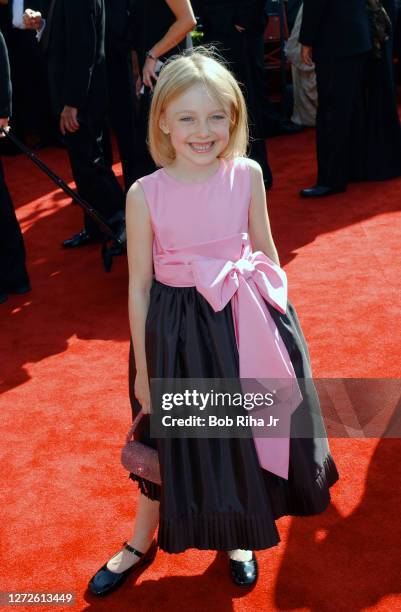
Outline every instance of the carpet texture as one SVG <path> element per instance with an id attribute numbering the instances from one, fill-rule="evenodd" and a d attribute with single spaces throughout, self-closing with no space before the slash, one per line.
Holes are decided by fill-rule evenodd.
<path id="1" fill-rule="evenodd" d="M 127 307 L 127 259 L 118 257 L 110 274 L 103 272 L 98 245 L 69 251 L 61 248 L 61 242 L 83 226 L 81 211 L 26 158 L 20 156 L 4 159 L 7 180 L 25 237 L 32 293 L 12 297 L 0 307 L 1 380 L 0 416 L 2 428 L 0 469 L 2 478 L 0 591 L 75 592 L 76 602 L 73 606 L 50 606 L 50 609 L 113 611 L 189 610 L 252 611 L 288 610 L 322 612 L 401 611 L 401 524 L 399 517 L 401 505 L 401 442 L 396 439 L 331 439 L 331 449 L 342 479 L 332 488 L 332 505 L 322 516 L 279 519 L 280 546 L 258 553 L 260 579 L 252 591 L 233 586 L 228 576 L 226 552 L 190 550 L 175 556 L 159 551 L 155 561 L 134 583 L 129 579 L 120 590 L 101 601 L 86 591 L 87 580 L 131 535 L 139 492 L 119 462 L 121 445 L 131 422 L 127 379 L 129 338 Z M 302 200 L 297 191 L 314 183 L 314 133 L 310 130 L 299 135 L 274 139 L 268 144 L 275 185 L 268 197 L 268 209 L 281 263 L 289 276 L 289 297 L 296 307 L 309 345 L 315 377 L 400 377 L 400 297 L 401 285 L 399 246 L 401 242 L 400 180 L 350 186 L 347 193 L 321 200 Z M 40 157 L 73 186 L 65 151 L 50 149 L 41 152 Z M 49 610 L 48 605 L 18 606 L 24 610 Z"/>

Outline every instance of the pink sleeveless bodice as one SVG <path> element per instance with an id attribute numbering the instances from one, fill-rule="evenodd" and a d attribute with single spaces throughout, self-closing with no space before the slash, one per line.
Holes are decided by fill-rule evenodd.
<path id="1" fill-rule="evenodd" d="M 207 180 L 197 183 L 189 183 L 173 178 L 163 168 L 139 180 L 147 200 L 155 237 L 153 256 L 156 264 L 159 257 L 173 249 L 191 247 L 204 243 L 207 244 L 248 231 L 248 211 L 251 194 L 249 168 L 245 158 L 239 158 L 233 162 L 221 161 L 218 171 Z"/>
<path id="2" fill-rule="evenodd" d="M 253 429 L 255 445 L 261 467 L 287 479 L 289 464 L 289 436 L 291 415 L 302 399 L 288 352 L 264 301 L 285 314 L 287 306 L 287 279 L 284 271 L 262 252 L 253 252 L 248 233 L 248 216 L 251 197 L 251 170 L 246 157 L 228 161 L 220 160 L 219 170 L 205 182 L 189 183 L 173 178 L 163 168 L 138 180 L 146 197 L 154 234 L 153 255 L 156 280 L 165 284 L 178 287 L 193 286 L 204 296 L 215 311 L 221 310 L 231 301 L 236 341 L 238 347 L 240 376 L 243 389 L 245 379 L 274 379 L 279 405 L 279 433 L 269 434 L 267 426 L 264 431 L 265 437 L 256 437 L 262 435 L 260 427 Z M 258 409 L 257 417 L 268 418 L 268 414 Z"/>

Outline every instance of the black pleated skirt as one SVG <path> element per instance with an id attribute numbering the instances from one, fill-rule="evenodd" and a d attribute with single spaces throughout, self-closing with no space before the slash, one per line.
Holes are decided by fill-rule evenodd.
<path id="1" fill-rule="evenodd" d="M 157 545 L 166 552 L 177 553 L 189 548 L 220 550 L 240 549 L 257 550 L 269 548 L 281 541 L 274 520 L 284 515 L 303 516 L 316 514 L 325 510 L 330 501 L 329 489 L 339 478 L 326 438 L 291 438 L 289 481 L 260 468 L 253 438 L 229 439 L 153 439 L 149 433 L 149 415 L 144 415 L 136 431 L 136 439 L 158 450 L 162 481 L 161 486 L 130 473 L 129 478 L 138 483 L 141 493 L 154 500 L 160 500 L 160 516 Z M 237 378 L 239 374 L 239 361 L 230 303 L 217 314 L 195 287 L 172 287 L 153 280 L 146 326 L 146 349 L 149 378 Z M 308 350 L 294 307 L 290 302 L 285 316 L 267 304 L 286 346 L 298 379 L 308 379 L 299 383 L 304 400 L 292 416 L 293 421 L 320 413 L 319 400 L 312 380 Z M 129 360 L 129 384 L 133 419 L 141 407 L 134 396 L 135 366 L 133 348 L 131 342 Z"/>

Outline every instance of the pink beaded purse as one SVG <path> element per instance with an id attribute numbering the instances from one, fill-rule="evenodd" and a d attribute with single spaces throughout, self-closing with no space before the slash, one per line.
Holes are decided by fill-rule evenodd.
<path id="1" fill-rule="evenodd" d="M 136 417 L 126 437 L 126 443 L 121 452 L 121 462 L 124 468 L 138 476 L 160 485 L 161 483 L 160 468 L 157 450 L 150 447 L 136 440 L 131 439 L 139 422 L 144 414 L 142 409 Z"/>

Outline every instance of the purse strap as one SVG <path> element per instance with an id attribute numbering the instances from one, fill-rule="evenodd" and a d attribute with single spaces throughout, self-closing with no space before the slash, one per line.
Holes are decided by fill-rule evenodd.
<path id="1" fill-rule="evenodd" d="M 129 442 L 131 439 L 139 422 L 145 414 L 142 409 L 141 409 L 135 418 L 129 431 L 127 434 L 126 438 L 126 442 Z"/>

